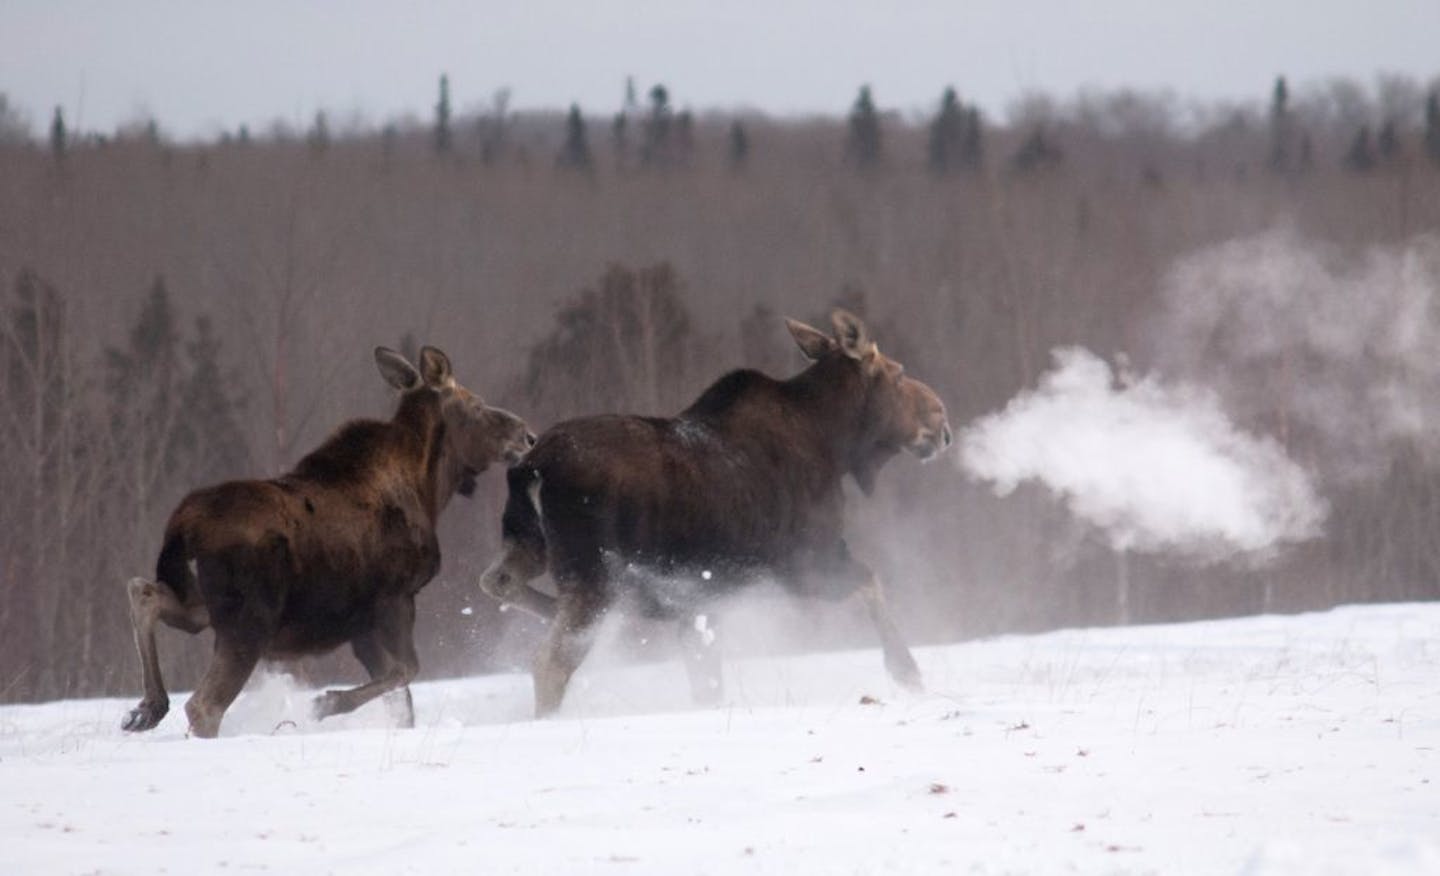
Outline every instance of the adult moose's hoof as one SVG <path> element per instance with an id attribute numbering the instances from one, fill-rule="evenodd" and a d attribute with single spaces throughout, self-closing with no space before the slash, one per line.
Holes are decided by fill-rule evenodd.
<path id="1" fill-rule="evenodd" d="M 149 730 L 157 726 L 168 712 L 169 706 L 168 700 L 156 703 L 143 701 L 126 715 L 122 722 L 122 730 L 126 732 L 140 732 Z"/>
<path id="2" fill-rule="evenodd" d="M 924 693 L 924 686 L 921 674 L 917 664 L 909 653 L 894 657 L 887 655 L 885 661 L 885 666 L 889 675 L 900 686 L 913 693 Z"/>

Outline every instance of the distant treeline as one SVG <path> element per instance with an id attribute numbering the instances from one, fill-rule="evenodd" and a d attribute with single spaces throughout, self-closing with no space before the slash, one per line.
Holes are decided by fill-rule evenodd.
<path id="1" fill-rule="evenodd" d="M 867 317 L 882 348 L 938 390 L 959 427 L 1035 383 L 1055 346 L 1077 344 L 1148 367 L 1158 361 L 1153 332 L 1162 277 L 1185 254 L 1282 224 L 1359 259 L 1366 249 L 1440 231 L 1440 118 L 1435 89 L 1392 78 L 1372 92 L 1341 82 L 1292 95 L 1281 79 L 1253 106 L 1179 111 L 1176 100 L 1130 93 L 1092 94 L 1064 104 L 1033 96 L 1000 122 L 944 89 L 929 119 L 886 113 L 866 88 L 843 118 L 782 119 L 678 110 L 662 85 L 605 117 L 512 111 L 503 92 L 478 117 L 453 116 L 446 82 L 426 121 L 340 128 L 319 113 L 308 130 L 235 131 L 210 143 L 173 143 L 149 120 L 105 136 L 70 131 L 58 110 L 43 135 L 0 100 L 0 496 L 0 701 L 133 691 L 139 683 L 122 584 L 151 570 L 166 514 L 187 490 L 219 479 L 280 473 L 344 419 L 390 413 L 370 348 L 431 343 L 447 349 L 463 382 L 536 425 L 595 411 L 675 412 L 725 370 L 744 365 L 783 375 L 800 367 L 780 317 L 819 321 L 838 303 Z M 944 640 L 1018 629 L 1310 608 L 1357 600 L 1433 598 L 1440 593 L 1440 480 L 1424 453 L 1401 458 L 1380 480 L 1334 488 L 1328 536 L 1264 566 L 1200 568 L 1135 557 L 1126 564 L 1038 489 L 998 499 L 947 463 L 892 462 L 874 497 L 855 501 L 855 549 L 890 577 L 900 621 L 919 639 Z M 430 673 L 472 672 L 523 663 L 537 631 L 485 601 L 475 579 L 497 546 L 503 478 L 491 471 L 473 502 L 456 500 L 441 528 L 445 568 L 421 599 L 421 661 Z M 856 614 L 845 606 L 816 610 L 808 645 L 848 644 Z M 196 643 L 179 637 L 162 648 L 173 688 L 193 685 Z M 1270 411 L 1246 411 L 1247 425 L 1289 441 L 1281 398 Z M 1116 577 L 1129 581 L 1128 617 L 1116 617 Z"/>

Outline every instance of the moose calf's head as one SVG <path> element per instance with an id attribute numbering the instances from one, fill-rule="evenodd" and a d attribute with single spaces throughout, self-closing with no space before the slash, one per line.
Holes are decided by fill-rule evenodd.
<path id="1" fill-rule="evenodd" d="M 418 400 L 424 394 L 433 394 L 444 426 L 440 463 L 441 476 L 449 478 L 461 495 L 470 496 L 475 488 L 475 477 L 492 463 L 503 460 L 508 464 L 516 463 L 535 442 L 535 437 L 520 418 L 505 410 L 486 406 L 479 397 L 456 381 L 448 356 L 437 348 L 426 346 L 420 350 L 418 369 L 400 353 L 384 347 L 376 347 L 375 358 L 382 376 L 390 385 L 403 393 L 401 408 L 413 397 Z"/>
<path id="2" fill-rule="evenodd" d="M 929 460 L 953 443 L 944 403 L 928 385 L 905 374 L 902 364 L 882 354 L 862 321 L 847 311 L 838 309 L 832 313 L 833 336 L 796 320 L 786 320 L 789 330 L 804 354 L 817 362 L 832 360 L 837 368 L 850 373 L 861 421 L 861 439 L 856 450 L 855 475 L 861 486 L 868 492 L 874 472 L 890 453 L 904 448 L 923 460 Z"/>

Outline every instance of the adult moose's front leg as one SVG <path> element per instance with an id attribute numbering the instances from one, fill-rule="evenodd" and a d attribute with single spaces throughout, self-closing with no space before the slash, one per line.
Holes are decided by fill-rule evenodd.
<path id="1" fill-rule="evenodd" d="M 865 605 L 880 638 L 886 670 L 899 685 L 914 691 L 924 690 L 921 673 L 907 645 L 901 636 L 891 616 L 881 580 L 874 572 L 867 569 L 868 577 L 858 590 L 858 595 Z"/>
<path id="2" fill-rule="evenodd" d="M 839 599 L 855 594 L 863 602 L 880 639 L 886 670 L 897 683 L 910 690 L 923 690 L 920 671 L 891 615 L 881 579 L 871 568 L 851 558 L 843 543 L 818 567 L 808 570 L 802 577 L 802 591 L 822 598 Z"/>
<path id="3" fill-rule="evenodd" d="M 543 552 L 528 544 L 507 538 L 500 557 L 481 574 L 480 587 L 489 596 L 501 602 L 502 608 L 514 606 L 548 623 L 554 620 L 558 611 L 556 599 L 532 586 L 529 582 L 544 573 L 546 567 Z"/>

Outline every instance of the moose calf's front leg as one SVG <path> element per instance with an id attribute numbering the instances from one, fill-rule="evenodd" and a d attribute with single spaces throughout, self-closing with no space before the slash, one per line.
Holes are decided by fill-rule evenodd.
<path id="1" fill-rule="evenodd" d="M 398 668 L 396 661 L 383 646 L 372 631 L 357 636 L 352 642 L 353 651 L 370 676 L 372 681 L 383 678 Z M 389 712 L 393 725 L 402 729 L 414 728 L 414 707 L 410 688 L 407 684 L 382 694 L 381 698 Z"/>
<path id="2" fill-rule="evenodd" d="M 418 672 L 419 664 L 413 641 L 415 611 L 413 595 L 388 601 L 377 606 L 375 628 L 357 638 L 353 644 L 357 657 L 372 675 L 371 681 L 350 689 L 325 691 L 313 700 L 312 711 L 315 718 L 320 719 L 353 711 L 376 697 L 393 692 L 403 692 L 402 712 L 400 716 L 406 726 L 413 726 L 413 704 L 409 696 L 408 686 Z"/>

